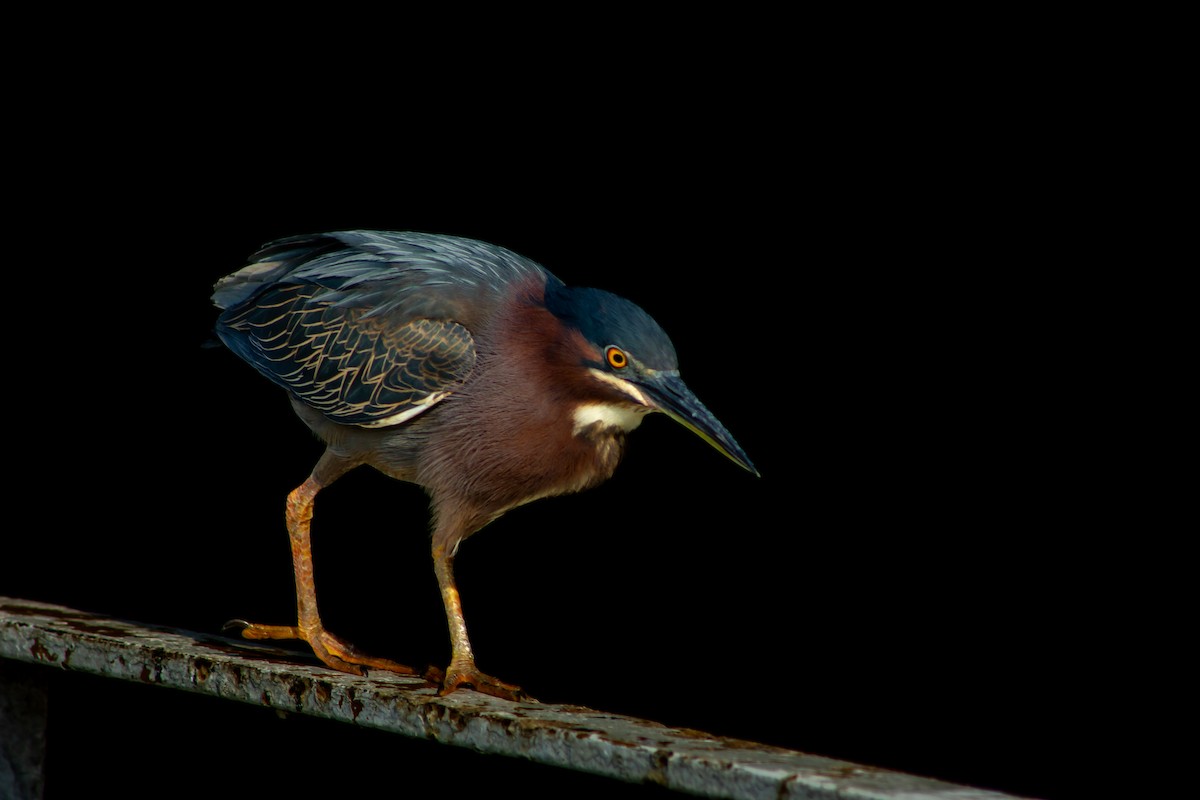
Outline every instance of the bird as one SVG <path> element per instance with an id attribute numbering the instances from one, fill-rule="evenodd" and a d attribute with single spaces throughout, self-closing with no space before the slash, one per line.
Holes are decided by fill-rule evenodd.
<path id="1" fill-rule="evenodd" d="M 326 666 L 360 676 L 375 669 L 426 677 L 443 696 L 465 687 L 506 700 L 533 699 L 521 688 L 477 669 L 454 573 L 454 560 L 463 541 L 510 510 L 539 499 L 583 491 L 609 480 L 623 455 L 627 437 L 650 413 L 661 413 L 682 424 L 744 470 L 760 475 L 737 441 L 681 380 L 675 347 L 658 323 L 635 303 L 602 289 L 569 286 L 536 262 L 503 247 L 470 238 L 414 231 L 347 230 L 285 237 L 263 245 L 242 268 L 216 281 L 211 299 L 219 312 L 214 330 L 221 343 L 287 394 L 294 412 L 325 447 L 308 477 L 287 496 L 285 512 L 296 588 L 297 624 L 275 625 L 232 620 L 244 639 L 303 639 Z M 317 493 L 360 465 L 423 488 L 428 496 L 432 561 L 446 615 L 451 648 L 448 667 L 420 672 L 405 664 L 367 654 L 325 628 L 317 608 L 310 527 Z"/>

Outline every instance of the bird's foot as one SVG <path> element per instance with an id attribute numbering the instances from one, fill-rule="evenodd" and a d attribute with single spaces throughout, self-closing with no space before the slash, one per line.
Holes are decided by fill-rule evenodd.
<path id="1" fill-rule="evenodd" d="M 356 675 L 365 675 L 365 668 L 385 670 L 405 675 L 417 675 L 416 669 L 391 660 L 369 656 L 320 626 L 306 630 L 296 626 L 263 625 L 239 620 L 232 620 L 224 625 L 224 629 L 241 628 L 242 638 L 257 640 L 276 639 L 297 639 L 305 641 L 311 646 L 318 659 L 331 668 Z"/>
<path id="2" fill-rule="evenodd" d="M 472 688 L 479 692 L 503 699 L 514 701 L 538 702 L 518 686 L 509 684 L 480 671 L 472 665 L 458 667 L 451 663 L 447 673 L 436 667 L 429 666 L 423 676 L 427 681 L 441 686 L 438 692 L 438 696 L 445 696 L 464 686 Z"/>

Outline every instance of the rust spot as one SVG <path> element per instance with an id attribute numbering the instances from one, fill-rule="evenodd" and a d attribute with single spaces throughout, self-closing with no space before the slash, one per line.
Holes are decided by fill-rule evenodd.
<path id="1" fill-rule="evenodd" d="M 293 677 L 290 681 L 288 687 L 288 693 L 292 700 L 297 711 L 302 710 L 305 696 L 309 689 L 309 683 L 306 679 L 299 677 Z"/>
<path id="2" fill-rule="evenodd" d="M 41 641 L 35 641 L 30 649 L 31 654 L 38 660 L 52 663 L 58 661 L 58 656 L 45 647 Z"/>
<path id="3" fill-rule="evenodd" d="M 155 648 L 150 654 L 151 664 L 143 666 L 140 677 L 143 682 L 154 683 L 160 683 L 162 680 L 163 663 L 167 655 L 166 651 L 161 648 Z"/>
<path id="4" fill-rule="evenodd" d="M 699 741 L 706 741 L 721 749 L 750 750 L 758 752 L 785 754 L 792 752 L 787 749 L 746 740 L 724 737 L 689 728 L 671 728 L 671 732 L 678 736 Z"/>
<path id="5" fill-rule="evenodd" d="M 53 619 L 62 620 L 67 626 L 84 633 L 94 633 L 104 635 L 122 636 L 130 634 L 127 630 L 103 623 L 111 621 L 99 615 L 71 609 L 64 609 L 31 605 L 20 603 L 7 603 L 0 606 L 4 610 L 18 614 L 25 614 L 46 619 Z M 98 620 L 98 622 L 88 622 L 91 620 Z"/>
<path id="6" fill-rule="evenodd" d="M 130 631 L 108 625 L 88 623 L 76 618 L 67 618 L 67 626 L 79 632 L 112 637 L 124 637 L 130 635 Z"/>
<path id="7" fill-rule="evenodd" d="M 506 736 L 514 735 L 514 730 L 519 731 L 521 721 L 517 719 L 503 718 L 495 720 L 495 721 L 504 732 Z"/>
<path id="8" fill-rule="evenodd" d="M 457 707 L 443 706 L 431 701 L 421 704 L 421 714 L 428 738 L 438 739 L 435 725 L 439 723 L 449 727 L 456 732 L 461 732 L 481 713 L 485 711 L 484 707 L 465 704 Z M 525 719 L 521 720 L 506 720 L 502 723 L 507 731 L 511 731 L 515 725 L 519 731 L 532 731 L 541 725 L 536 720 Z"/>
<path id="9" fill-rule="evenodd" d="M 356 698 L 356 690 L 352 687 L 347 687 L 347 695 L 350 700 L 350 707 L 353 719 L 356 720 L 363 709 L 363 703 Z"/>
<path id="10" fill-rule="evenodd" d="M 200 658 L 195 658 L 194 661 L 195 668 L 194 677 L 196 683 L 202 684 L 206 682 L 211 672 L 212 666 L 212 662 L 206 659 Z"/>
<path id="11" fill-rule="evenodd" d="M 654 754 L 652 764 L 650 770 L 644 778 L 644 782 L 663 786 L 667 786 L 668 782 L 668 765 L 670 757 L 670 751 L 663 749 L 657 749 Z"/>
<path id="12" fill-rule="evenodd" d="M 837 780 L 851 779 L 865 775 L 882 772 L 886 772 L 878 768 L 869 766 L 847 763 L 847 764 L 832 766 L 820 770 L 820 774 L 826 775 Z"/>
<path id="13" fill-rule="evenodd" d="M 271 663 L 292 663 L 298 655 L 296 651 L 257 642 L 253 643 L 225 638 L 221 638 L 205 635 L 200 635 L 195 637 L 196 644 L 217 652 L 227 655 L 265 660 Z"/>
<path id="14" fill-rule="evenodd" d="M 262 705 L 267 706 L 271 705 L 267 692 L 264 689 L 261 693 L 260 701 Z"/>
<path id="15" fill-rule="evenodd" d="M 63 619 L 84 616 L 97 616 L 87 614 L 86 612 L 72 611 L 65 613 L 66 609 L 25 604 L 20 602 L 0 604 L 1 609 L 17 614 L 26 614 L 35 616 L 52 617 Z"/>
<path id="16" fill-rule="evenodd" d="M 313 687 L 314 691 L 319 702 L 325 704 L 330 702 L 332 695 L 332 687 L 328 682 L 322 681 L 315 681 Z"/>

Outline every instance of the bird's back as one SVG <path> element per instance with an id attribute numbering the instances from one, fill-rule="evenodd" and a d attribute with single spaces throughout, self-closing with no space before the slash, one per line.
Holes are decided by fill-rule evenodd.
<path id="1" fill-rule="evenodd" d="M 434 316 L 445 313 L 445 305 L 452 305 L 455 293 L 466 292 L 478 303 L 478 292 L 499 289 L 516 280 L 532 277 L 544 279 L 549 275 L 540 265 L 507 249 L 481 241 L 438 234 L 355 230 L 291 237 L 270 242 L 252 256 L 248 265 L 218 281 L 211 300 L 225 312 L 224 319 L 271 287 L 279 284 L 302 283 L 321 287 L 320 301 L 347 307 L 367 308 L 376 316 L 402 310 L 412 316 Z"/>
<path id="2" fill-rule="evenodd" d="M 558 281 L 535 262 L 498 246 L 468 239 L 424 233 L 349 231 L 283 239 L 270 243 L 253 256 L 249 265 L 217 282 L 212 299 L 221 310 L 216 333 L 227 346 L 272 381 L 336 423 L 378 428 L 403 422 L 444 398 L 468 376 L 476 361 L 473 332 L 516 283 Z"/>

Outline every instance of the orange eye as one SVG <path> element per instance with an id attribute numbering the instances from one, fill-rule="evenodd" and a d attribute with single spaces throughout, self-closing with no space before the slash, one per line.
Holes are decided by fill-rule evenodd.
<path id="1" fill-rule="evenodd" d="M 606 357 L 610 366 L 617 369 L 623 369 L 627 364 L 627 358 L 624 352 L 615 346 L 609 346 L 606 351 Z"/>

